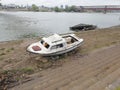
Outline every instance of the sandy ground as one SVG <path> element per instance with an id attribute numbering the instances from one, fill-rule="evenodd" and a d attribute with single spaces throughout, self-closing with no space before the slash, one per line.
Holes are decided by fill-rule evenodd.
<path id="1" fill-rule="evenodd" d="M 3 42 L 0 43 L 0 73 L 1 71 L 0 78 L 0 83 L 1 85 L 1 81 L 4 76 L 9 77 L 11 77 L 6 79 L 11 79 L 12 76 L 12 83 L 11 80 L 6 80 L 7 84 L 3 85 L 2 89 L 5 88 L 12 88 L 12 90 L 22 90 L 20 89 L 27 90 L 113 90 L 117 87 L 120 86 L 120 65 L 119 67 L 120 61 L 120 26 L 116 26 L 116 27 L 107 28 L 99 30 L 86 31 L 80 32 L 76 32 L 77 36 L 84 38 L 85 41 L 83 45 L 75 51 L 56 58 L 41 57 L 40 55 L 36 55 L 30 54 L 26 51 L 27 46 L 33 42 L 35 42 L 39 40 L 39 38 L 30 39 L 26 39 L 17 41 Z"/>
<path id="2" fill-rule="evenodd" d="M 71 57 L 69 60 L 72 62 L 66 63 L 62 66 L 55 69 L 49 69 L 39 73 L 39 74 L 43 76 L 36 78 L 30 82 L 24 84 L 16 87 L 11 90 L 116 90 L 114 89 L 120 85 L 120 46 L 120 45 L 116 45 L 108 48 L 105 48 L 96 52 L 91 53 L 83 57 L 79 56 L 79 54 L 76 54 L 78 55 Z M 115 83 L 116 81 L 116 84 L 112 84 Z M 119 81 L 117 81 L 118 79 Z"/>

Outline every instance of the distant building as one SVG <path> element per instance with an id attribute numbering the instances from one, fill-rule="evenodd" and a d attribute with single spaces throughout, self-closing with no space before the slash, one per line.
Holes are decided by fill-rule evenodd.
<path id="1" fill-rule="evenodd" d="M 19 8 L 19 6 L 14 4 L 7 4 L 9 5 L 4 5 L 2 6 L 4 10 L 5 9 L 14 9 Z"/>
<path id="2" fill-rule="evenodd" d="M 79 12 L 83 12 L 84 10 L 83 11 L 83 6 L 76 6 L 76 11 Z"/>
<path id="3" fill-rule="evenodd" d="M 83 11 L 88 12 L 103 12 L 105 10 L 105 6 L 83 6 Z"/>
<path id="4" fill-rule="evenodd" d="M 109 12 L 120 12 L 120 5 L 112 5 L 110 6 L 106 6 L 106 10 Z"/>
<path id="5" fill-rule="evenodd" d="M 21 6 L 14 4 L 7 4 L 9 5 L 4 5 L 3 4 L 2 9 L 10 11 L 27 11 L 28 9 L 28 8 L 24 6 L 24 8 L 21 4 Z"/>
<path id="6" fill-rule="evenodd" d="M 50 8 L 46 7 L 42 5 L 43 6 L 39 6 L 39 11 L 46 12 L 51 12 L 53 10 Z"/>
<path id="7" fill-rule="evenodd" d="M 7 6 L 7 8 L 13 8 L 11 9 L 16 8 L 17 8 L 17 5 L 13 4 L 9 4 L 5 6 Z"/>

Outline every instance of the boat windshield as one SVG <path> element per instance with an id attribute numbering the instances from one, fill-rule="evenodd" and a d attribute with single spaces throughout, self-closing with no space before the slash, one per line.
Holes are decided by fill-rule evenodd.
<path id="1" fill-rule="evenodd" d="M 41 40 L 40 43 L 45 47 L 48 49 L 50 46 L 48 43 L 43 40 Z"/>

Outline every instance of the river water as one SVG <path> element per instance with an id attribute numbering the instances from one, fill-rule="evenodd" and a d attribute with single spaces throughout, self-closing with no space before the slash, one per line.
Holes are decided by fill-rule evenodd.
<path id="1" fill-rule="evenodd" d="M 5 12 L 1 11 L 0 14 L 0 41 L 6 41 L 20 39 L 29 37 L 33 37 L 40 36 L 40 37 L 48 35 L 55 33 L 61 33 L 59 34 L 73 32 L 69 30 L 69 27 L 78 24 L 83 23 L 88 24 L 92 24 L 96 25 L 100 28 L 105 28 L 117 25 L 120 25 L 120 13 L 109 13 L 105 14 L 101 13 L 64 13 L 46 12 Z"/>

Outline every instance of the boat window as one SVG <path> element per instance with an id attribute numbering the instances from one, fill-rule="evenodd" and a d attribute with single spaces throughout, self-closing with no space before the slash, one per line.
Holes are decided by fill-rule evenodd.
<path id="1" fill-rule="evenodd" d="M 41 40 L 41 44 L 45 43 L 43 42 L 45 41 Z"/>
<path id="2" fill-rule="evenodd" d="M 51 50 L 61 48 L 63 47 L 63 44 L 59 44 L 54 46 L 53 47 L 52 45 Z"/>
<path id="3" fill-rule="evenodd" d="M 52 46 L 51 49 L 51 50 L 56 49 L 56 46 Z"/>
<path id="4" fill-rule="evenodd" d="M 50 45 L 46 43 L 44 43 L 44 46 L 47 48 L 49 48 Z"/>
<path id="5" fill-rule="evenodd" d="M 43 46 L 47 48 L 49 48 L 51 46 L 43 40 L 40 41 Z"/>
<path id="6" fill-rule="evenodd" d="M 59 48 L 63 47 L 63 44 L 59 44 L 58 43 L 57 48 Z"/>

